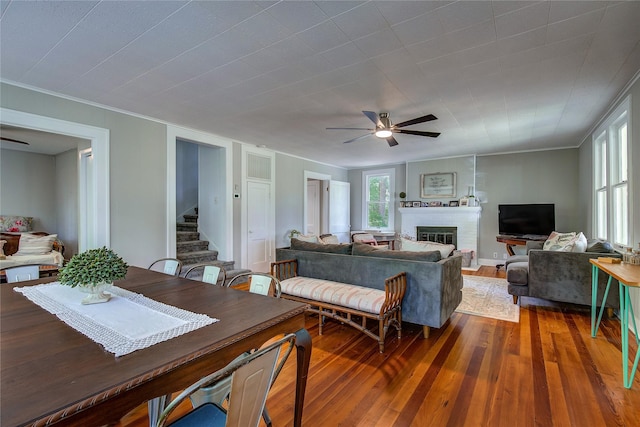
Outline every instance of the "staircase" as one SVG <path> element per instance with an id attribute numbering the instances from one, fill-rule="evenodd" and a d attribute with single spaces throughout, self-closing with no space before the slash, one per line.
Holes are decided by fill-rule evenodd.
<path id="1" fill-rule="evenodd" d="M 241 269 L 235 269 L 235 261 L 218 261 L 218 251 L 208 249 L 209 241 L 200 240 L 200 234 L 198 231 L 198 214 L 194 215 L 184 215 L 184 222 L 178 222 L 176 227 L 177 233 L 177 258 L 183 262 L 182 272 L 186 272 L 193 264 L 204 263 L 210 263 L 223 267 L 227 274 L 227 282 L 239 274 L 249 272 L 251 270 Z"/>

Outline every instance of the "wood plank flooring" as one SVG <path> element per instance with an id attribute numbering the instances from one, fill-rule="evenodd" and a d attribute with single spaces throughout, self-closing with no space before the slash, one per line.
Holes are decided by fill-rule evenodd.
<path id="1" fill-rule="evenodd" d="M 457 313 L 443 327 L 433 331 L 427 341 L 421 336 L 421 328 L 406 324 L 401 339 L 387 337 L 385 354 L 379 354 L 377 342 L 351 328 L 328 320 L 322 336 L 318 336 L 317 317 L 308 316 L 307 327 L 313 339 L 313 349 L 303 419 L 305 427 L 328 426 L 397 427 L 450 426 L 640 426 L 640 373 L 629 391 L 622 386 L 620 322 L 616 319 L 604 319 L 597 337 L 590 337 L 590 313 L 588 307 L 558 304 L 525 297 L 521 303 L 520 323 L 514 323 Z M 275 427 L 292 425 L 295 357 L 288 362 L 270 393 L 267 406 Z M 142 427 L 148 425 L 145 404 L 122 419 L 120 427 Z M 479 271 L 465 274 L 504 277 L 504 271 L 483 266 Z M 636 346 L 632 345 L 629 353 L 635 354 Z"/>

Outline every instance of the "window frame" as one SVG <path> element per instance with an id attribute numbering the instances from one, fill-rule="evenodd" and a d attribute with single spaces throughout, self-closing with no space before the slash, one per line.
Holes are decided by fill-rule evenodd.
<path id="1" fill-rule="evenodd" d="M 378 229 L 382 231 L 391 231 L 395 229 L 395 169 L 391 168 L 384 169 L 380 169 L 364 171 L 362 173 L 362 229 Z M 369 180 L 374 177 L 378 177 L 381 176 L 389 176 L 389 189 L 388 212 L 388 226 L 385 228 L 369 226 L 369 209 Z"/>
<path id="2" fill-rule="evenodd" d="M 620 104 L 592 134 L 593 148 L 593 178 L 592 187 L 593 231 L 596 238 L 607 240 L 617 247 L 630 246 L 632 232 L 631 227 L 632 210 L 631 195 L 631 184 L 629 179 L 631 152 L 631 132 L 630 95 L 620 103 Z M 624 140 L 621 136 L 621 130 L 626 126 L 626 134 Z M 622 204 L 616 200 L 622 192 L 623 196 Z"/>

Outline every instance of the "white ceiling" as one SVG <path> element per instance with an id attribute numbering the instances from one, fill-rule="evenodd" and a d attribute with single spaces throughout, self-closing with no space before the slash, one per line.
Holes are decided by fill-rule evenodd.
<path id="1" fill-rule="evenodd" d="M 98 1 L 0 1 L 0 78 L 5 81 L 74 97 L 299 156 L 344 167 L 358 167 L 427 158 L 578 146 L 616 97 L 640 70 L 640 2 L 432 1 Z M 392 147 L 372 136 L 347 144 L 342 142 L 367 132 L 329 129 L 325 127 L 371 127 L 362 110 L 389 112 L 395 123 L 431 113 L 439 119 L 407 128 L 443 133 L 438 139 L 396 134 L 400 146 Z"/>

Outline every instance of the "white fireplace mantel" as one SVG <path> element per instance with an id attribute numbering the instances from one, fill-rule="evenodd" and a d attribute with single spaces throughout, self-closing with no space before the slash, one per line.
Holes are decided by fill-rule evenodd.
<path id="1" fill-rule="evenodd" d="M 477 265 L 478 249 L 479 223 L 482 207 L 433 207 L 415 208 L 398 208 L 401 215 L 401 234 L 409 236 L 415 239 L 417 237 L 416 230 L 418 226 L 432 226 L 457 227 L 457 249 L 466 249 L 474 251 L 474 257 L 472 260 L 472 265 Z"/>

